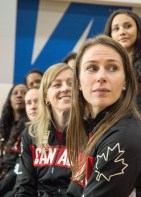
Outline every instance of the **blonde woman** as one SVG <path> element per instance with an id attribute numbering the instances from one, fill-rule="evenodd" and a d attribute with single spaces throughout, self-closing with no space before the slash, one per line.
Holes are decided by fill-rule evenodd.
<path id="1" fill-rule="evenodd" d="M 70 182 L 71 172 L 70 165 L 68 161 L 66 145 L 65 144 L 66 138 L 65 140 L 66 133 L 65 131 L 67 126 L 70 112 L 71 97 L 72 75 L 72 69 L 67 65 L 63 63 L 59 63 L 61 64 L 56 64 L 48 68 L 44 74 L 40 85 L 39 94 L 39 100 L 38 113 L 36 117 L 31 122 L 28 128 L 28 131 L 25 132 L 23 136 L 20 168 L 21 174 L 18 175 L 17 183 L 18 185 L 15 197 L 26 196 L 33 197 L 37 196 L 52 197 L 61 197 L 65 196 L 68 186 Z"/>

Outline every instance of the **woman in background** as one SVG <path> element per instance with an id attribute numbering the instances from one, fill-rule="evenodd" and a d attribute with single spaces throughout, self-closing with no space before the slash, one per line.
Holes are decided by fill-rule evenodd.
<path id="1" fill-rule="evenodd" d="M 0 159 L 0 195 L 1 197 L 10 190 L 12 189 L 15 183 L 16 178 L 15 176 L 11 176 L 11 172 L 13 175 L 13 170 L 17 159 L 19 154 L 20 149 L 21 133 L 25 126 L 26 113 L 25 110 L 25 103 L 24 99 L 25 93 L 27 89 L 25 85 L 23 84 L 17 84 L 12 87 L 7 97 L 5 104 L 4 104 L 1 116 L 0 129 L 0 152 L 1 150 Z"/>
<path id="2" fill-rule="evenodd" d="M 131 64 L 132 64 L 136 74 L 136 76 L 138 83 L 137 102 L 138 109 L 141 111 L 141 20 L 139 16 L 132 11 L 124 9 L 120 9 L 113 12 L 108 19 L 106 24 L 105 27 L 104 34 L 111 37 L 116 41 L 120 43 L 127 51 L 130 58 Z"/>
<path id="3" fill-rule="evenodd" d="M 36 87 L 30 87 L 32 88 L 28 89 L 25 95 L 25 107 L 27 116 L 30 121 L 34 119 L 36 117 L 38 109 L 39 92 L 39 88 L 35 86 Z"/>
<path id="4" fill-rule="evenodd" d="M 26 123 L 29 121 L 33 120 L 36 117 L 38 109 L 38 101 L 39 93 L 39 89 L 36 85 L 36 87 L 32 87 L 28 89 L 27 90 L 25 94 L 25 106 L 27 117 L 27 119 L 22 120 L 24 121 L 23 123 L 25 126 L 26 128 Z M 3 190 L 3 196 L 1 197 L 13 197 L 15 196 L 17 183 L 15 183 L 15 185 L 10 189 L 12 190 L 6 189 L 9 188 L 9 181 L 6 180 L 5 185 L 6 191 L 4 192 Z M 21 173 L 19 167 L 19 162 L 21 154 L 19 154 L 19 156 L 16 161 L 16 163 L 14 169 L 9 176 L 8 180 L 12 181 L 12 176 L 14 179 L 15 180 L 17 176 L 17 175 Z M 20 135 L 23 135 L 23 131 L 21 131 L 22 134 Z"/>
<path id="5" fill-rule="evenodd" d="M 25 85 L 29 88 L 33 87 L 37 86 L 35 87 L 40 87 L 41 80 L 43 75 L 43 72 L 41 70 L 37 69 L 33 69 L 29 71 L 25 76 L 24 81 Z"/>
<path id="6" fill-rule="evenodd" d="M 76 52 L 70 51 L 72 52 L 68 53 L 62 61 L 62 62 L 67 64 L 71 67 L 73 68 L 73 67 L 75 63 L 75 61 L 77 54 Z"/>

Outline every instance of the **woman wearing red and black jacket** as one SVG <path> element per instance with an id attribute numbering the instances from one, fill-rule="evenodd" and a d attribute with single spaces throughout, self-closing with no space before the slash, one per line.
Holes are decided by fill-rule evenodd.
<path id="1" fill-rule="evenodd" d="M 69 158 L 72 165 L 72 181 L 67 191 L 66 197 L 136 197 L 141 197 L 141 115 L 137 110 L 135 105 L 136 93 L 136 80 L 134 74 L 132 65 L 130 63 L 129 57 L 126 50 L 117 42 L 108 36 L 100 35 L 92 39 L 85 41 L 78 52 L 75 65 L 73 69 L 72 100 L 71 110 L 66 139 Z M 84 128 L 84 118 L 86 123 Z"/>
<path id="2" fill-rule="evenodd" d="M 25 105 L 24 98 L 27 87 L 23 84 L 15 84 L 10 90 L 9 92 L 2 111 L 0 123 L 0 196 L 3 197 L 8 197 L 7 193 L 13 189 L 16 180 L 16 176 L 13 171 L 14 167 L 20 151 L 21 134 L 23 129 L 25 128 L 25 122 L 26 118 Z"/>
<path id="3" fill-rule="evenodd" d="M 65 142 L 66 135 L 65 131 L 66 125 L 67 127 L 70 111 L 71 95 L 72 73 L 72 69 L 67 65 L 63 63 L 59 63 L 61 64 L 56 64 L 47 69 L 47 70 L 44 74 L 40 87 L 39 92 L 39 104 L 38 113 L 34 120 L 29 123 L 27 130 L 24 131 L 21 147 L 21 153 L 20 164 L 17 178 L 16 197 L 44 197 L 64 197 L 70 182 L 71 174 L 70 164 L 69 164 Z"/>

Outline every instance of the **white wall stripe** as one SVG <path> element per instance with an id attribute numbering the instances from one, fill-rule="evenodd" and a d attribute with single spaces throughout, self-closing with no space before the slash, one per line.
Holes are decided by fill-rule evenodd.
<path id="1" fill-rule="evenodd" d="M 15 42 L 15 36 L 16 18 L 17 4 L 17 0 L 7 0 L 0 0 L 0 113 L 8 93 L 13 83 L 14 63 Z"/>
<path id="2" fill-rule="evenodd" d="M 86 39 L 93 24 L 93 20 L 94 22 L 93 18 L 89 23 L 85 30 L 76 44 L 72 51 L 77 52 L 78 52 L 78 51 L 82 44 Z"/>
<path id="3" fill-rule="evenodd" d="M 34 48 L 32 59 L 32 65 L 40 53 L 44 46 L 48 40 L 50 36 L 61 19 L 64 14 L 64 13 L 70 4 L 70 3 L 53 2 L 49 2 L 44 0 L 40 0 L 38 15 L 36 30 L 35 40 L 33 50 Z"/>
<path id="4" fill-rule="evenodd" d="M 121 0 L 86 0 L 88 1 L 84 0 L 53 0 L 51 1 L 66 2 L 70 2 L 85 3 L 95 4 L 104 5 L 113 5 L 128 6 L 141 7 L 141 1 L 139 0 L 123 0 L 125 1 Z"/>
<path id="5" fill-rule="evenodd" d="M 0 69 L 2 69 L 0 72 L 0 83 L 5 83 L 12 84 L 13 82 L 13 76 L 14 60 L 15 42 L 15 36 L 16 18 L 17 0 L 12 0 L 12 3 L 11 0 L 0 0 L 0 65 L 2 66 Z"/>

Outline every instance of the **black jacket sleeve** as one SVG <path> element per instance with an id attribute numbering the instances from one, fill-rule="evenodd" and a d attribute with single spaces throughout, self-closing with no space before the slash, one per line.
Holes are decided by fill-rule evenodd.
<path id="1" fill-rule="evenodd" d="M 7 176 L 4 177 L 0 182 L 0 196 L 3 197 L 5 195 L 6 197 L 7 192 L 12 190 L 15 184 L 16 178 L 16 176 L 14 172 L 13 171 L 12 169 L 11 172 L 8 173 Z"/>
<path id="2" fill-rule="evenodd" d="M 16 193 L 15 197 L 37 197 L 37 189 L 36 174 L 32 161 L 32 155 L 30 149 L 31 139 L 28 133 L 27 129 L 26 129 L 23 134 L 21 146 L 21 156 L 19 160 L 19 170 L 18 167 L 18 163 L 17 166 L 17 175 L 16 186 Z"/>
<path id="3" fill-rule="evenodd" d="M 81 197 L 84 189 L 82 186 L 72 181 L 69 186 L 68 190 L 67 191 L 66 197 Z"/>

